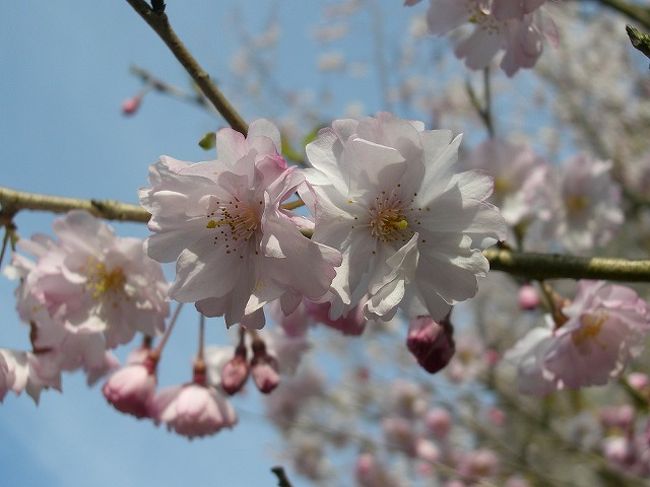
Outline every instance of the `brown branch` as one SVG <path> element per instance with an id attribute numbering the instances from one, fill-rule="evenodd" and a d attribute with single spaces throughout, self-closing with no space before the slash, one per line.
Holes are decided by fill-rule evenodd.
<path id="1" fill-rule="evenodd" d="M 154 10 L 143 0 L 126 0 L 131 6 L 159 36 L 194 80 L 199 88 L 233 129 L 246 135 L 248 130 L 248 125 L 211 80 L 207 72 L 203 69 L 178 37 L 172 28 L 163 10 Z"/>
<path id="2" fill-rule="evenodd" d="M 632 282 L 650 282 L 650 260 L 634 260 L 594 257 L 583 257 L 567 255 L 517 252 L 507 249 L 492 247 L 482 252 L 490 262 L 491 269 L 525 277 L 532 279 L 597 279 Z M 55 213 L 62 213 L 75 209 L 85 210 L 103 219 L 146 223 L 151 215 L 141 207 L 110 200 L 89 200 L 37 194 L 13 190 L 8 188 L 0 187 L 0 214 L 14 214 L 22 210 L 45 211 Z M 305 230 L 302 234 L 311 238 L 311 231 Z"/>
<path id="3" fill-rule="evenodd" d="M 493 247 L 482 252 L 490 262 L 491 270 L 497 270 L 534 279 L 556 279 L 560 278 L 581 279 L 598 279 L 614 281 L 637 282 L 650 282 L 650 260 L 630 260 L 613 258 L 591 257 L 584 257 L 556 254 L 526 253 L 497 248 Z"/>
<path id="4" fill-rule="evenodd" d="M 144 223 L 148 222 L 150 214 L 141 207 L 112 200 L 80 199 L 22 192 L 0 186 L 0 204 L 2 208 L 2 213 L 15 213 L 21 210 L 44 211 L 55 213 L 64 213 L 76 209 L 85 210 L 94 215 L 103 219 Z"/>
<path id="5" fill-rule="evenodd" d="M 636 4 L 627 2 L 623 0 L 596 0 L 601 4 L 611 9 L 615 10 L 633 20 L 644 26 L 645 28 L 650 29 L 650 8 Z"/>

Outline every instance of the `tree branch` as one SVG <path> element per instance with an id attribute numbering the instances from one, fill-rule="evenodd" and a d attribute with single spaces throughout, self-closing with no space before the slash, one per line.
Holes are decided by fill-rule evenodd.
<path id="1" fill-rule="evenodd" d="M 178 37 L 172 28 L 163 10 L 154 10 L 143 0 L 126 0 L 131 6 L 159 36 L 194 80 L 199 88 L 233 129 L 247 136 L 248 126 L 244 120 L 210 79 L 208 73 L 203 69 Z"/>
<path id="2" fill-rule="evenodd" d="M 560 278 L 581 279 L 600 279 L 614 281 L 637 282 L 650 282 L 650 260 L 632 260 L 612 258 L 592 257 L 583 257 L 567 255 L 516 252 L 504 249 L 493 247 L 482 252 L 490 262 L 491 269 L 535 279 L 556 279 Z"/>
<path id="3" fill-rule="evenodd" d="M 94 215 L 103 219 L 144 223 L 148 222 L 150 214 L 139 206 L 127 204 L 112 200 L 90 200 L 21 192 L 0 186 L 0 197 L 1 213 L 15 213 L 21 210 L 46 211 L 53 213 L 64 213 L 76 209 L 85 210 Z"/>
<path id="4" fill-rule="evenodd" d="M 646 57 L 650 58 L 650 35 L 642 33 L 637 29 L 627 24 L 626 30 L 632 44 L 635 48 L 643 53 Z"/>
<path id="5" fill-rule="evenodd" d="M 272 473 L 275 474 L 278 480 L 278 487 L 293 487 L 287 476 L 282 466 L 276 466 L 271 468 Z"/>
<path id="6" fill-rule="evenodd" d="M 594 257 L 582 257 L 567 255 L 517 252 L 501 248 L 493 247 L 482 252 L 490 262 L 491 269 L 534 279 L 598 279 L 631 282 L 650 282 L 650 260 L 634 260 Z M 0 214 L 13 215 L 21 210 L 44 211 L 55 213 L 63 213 L 76 209 L 85 210 L 102 219 L 145 223 L 149 221 L 150 214 L 141 207 L 112 200 L 88 200 L 22 192 L 0 186 Z M 290 202 L 285 205 L 287 210 L 297 206 L 298 202 Z M 304 231 L 305 236 L 311 237 L 310 232 Z"/>
<path id="7" fill-rule="evenodd" d="M 623 0 L 595 0 L 603 5 L 615 10 L 633 20 L 638 22 L 646 28 L 650 30 L 650 9 L 637 4 L 629 3 Z"/>

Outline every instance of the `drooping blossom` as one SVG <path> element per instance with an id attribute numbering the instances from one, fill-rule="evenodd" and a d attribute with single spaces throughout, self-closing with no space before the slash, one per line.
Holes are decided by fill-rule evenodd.
<path id="1" fill-rule="evenodd" d="M 281 326 L 287 335 L 292 336 L 304 335 L 312 324 L 321 324 L 338 331 L 345 335 L 352 336 L 357 336 L 362 334 L 365 329 L 368 322 L 364 314 L 362 302 L 348 312 L 339 317 L 334 319 L 330 317 L 330 313 L 331 303 L 327 301 L 323 302 L 315 302 L 303 299 L 299 306 L 290 314 L 286 315 L 282 312 L 280 303 L 276 301 L 271 306 L 271 313 L 273 317 Z"/>
<path id="2" fill-rule="evenodd" d="M 400 485 L 397 480 L 392 477 L 389 471 L 383 467 L 383 462 L 371 453 L 363 453 L 357 458 L 355 470 L 355 477 L 359 486 L 364 487 L 396 487 Z"/>
<path id="3" fill-rule="evenodd" d="M 553 195 L 552 217 L 546 221 L 547 234 L 554 236 L 572 253 L 583 253 L 592 251 L 594 247 L 604 245 L 612 239 L 624 220 L 621 204 L 621 192 L 619 186 L 611 179 L 612 161 L 602 161 L 594 159 L 585 154 L 580 154 L 566 161 L 556 179 L 549 182 L 549 188 L 554 188 L 558 192 Z"/>
<path id="4" fill-rule="evenodd" d="M 442 440 L 446 439 L 449 434 L 452 425 L 450 413 L 445 408 L 437 407 L 428 411 L 425 418 L 425 424 L 427 428 L 433 435 L 437 439 Z"/>
<path id="5" fill-rule="evenodd" d="M 455 343 L 453 339 L 453 328 L 447 318 L 437 322 L 427 316 L 423 316 L 411 320 L 406 344 L 408 348 L 423 369 L 432 374 L 444 369 L 452 358 L 455 352 Z"/>
<path id="6" fill-rule="evenodd" d="M 542 158 L 536 155 L 529 146 L 516 144 L 497 138 L 492 138 L 483 142 L 471 152 L 464 162 L 466 168 L 483 171 L 494 178 L 494 190 L 491 201 L 498 207 L 507 223 L 511 226 L 521 223 L 535 216 L 539 208 L 543 185 L 546 181 L 538 173 L 545 170 L 546 164 Z"/>
<path id="7" fill-rule="evenodd" d="M 474 296 L 477 290 L 477 276 L 486 275 L 489 266 L 480 249 L 505 235 L 505 224 L 497 209 L 486 201 L 492 191 L 492 181 L 489 177 L 472 172 L 453 173 L 461 136 L 452 139 L 450 131 L 425 131 L 422 123 L 403 120 L 383 112 L 375 118 L 334 121 L 331 128 L 321 130 L 316 140 L 307 146 L 307 155 L 312 168 L 308 170 L 308 179 L 315 187 L 317 198 L 311 202 L 316 219 L 312 240 L 334 247 L 342 251 L 343 260 L 332 283 L 333 294 L 330 315 L 334 319 L 347 313 L 363 300 L 366 317 L 390 319 L 400 305 L 410 317 L 428 315 L 438 320 L 447 314 L 451 305 Z"/>
<path id="8" fill-rule="evenodd" d="M 475 25 L 472 33 L 461 37 L 457 43 L 454 51 L 457 57 L 465 60 L 465 64 L 471 69 L 478 70 L 487 67 L 498 52 L 504 51 L 500 66 L 508 76 L 512 76 L 521 68 L 532 68 L 542 53 L 545 39 L 555 46 L 558 42 L 557 26 L 539 8 L 545 0 L 431 0 L 427 16 L 430 34 L 442 36 L 467 23 Z"/>
<path id="9" fill-rule="evenodd" d="M 237 416 L 234 409 L 228 400 L 215 388 L 206 384 L 205 369 L 199 371 L 195 365 L 194 381 L 183 385 L 170 387 L 159 391 L 151 402 L 150 413 L 152 418 L 157 422 L 165 423 L 168 429 L 191 439 L 214 434 L 224 428 L 232 428 L 237 422 Z"/>
<path id="10" fill-rule="evenodd" d="M 543 395 L 555 390 L 567 388 L 574 389 L 586 386 L 606 384 L 610 378 L 618 376 L 624 369 L 629 360 L 641 353 L 644 339 L 650 330 L 650 316 L 647 305 L 632 289 L 617 285 L 609 285 L 602 281 L 580 281 L 575 299 L 561 310 L 567 321 L 558 327 L 549 319 L 549 326 L 534 328 L 506 354 L 505 359 L 517 365 L 519 391 L 530 394 Z"/>
<path id="11" fill-rule="evenodd" d="M 52 388 L 61 391 L 61 376 L 56 355 L 50 352 L 33 353 L 24 351 L 5 349 L 0 349 L 0 400 L 10 390 L 19 396 L 24 390 L 38 405 L 41 390 Z"/>
<path id="12" fill-rule="evenodd" d="M 18 249 L 36 256 L 36 263 L 20 254 L 14 254 L 12 264 L 5 272 L 12 277 L 21 279 L 16 295 L 18 311 L 23 321 L 30 324 L 32 344 L 36 352 L 47 351 L 57 357 L 59 370 L 72 370 L 82 367 L 90 374 L 97 377 L 111 368 L 111 362 L 106 355 L 106 350 L 128 342 L 139 332 L 152 336 L 162 331 L 168 311 L 167 286 L 160 265 L 147 257 L 139 239 L 116 237 L 109 226 L 84 211 L 71 211 L 65 217 L 56 219 L 53 226 L 58 241 L 42 235 L 18 242 Z"/>
<path id="13" fill-rule="evenodd" d="M 121 412 L 132 415 L 139 419 L 150 416 L 151 402 L 155 394 L 157 380 L 155 371 L 156 359 L 149 356 L 143 363 L 128 364 L 114 373 L 103 386 L 102 391 L 108 402 Z"/>
<path id="14" fill-rule="evenodd" d="M 222 129 L 217 134 L 216 141 L 218 160 L 191 164 L 164 156 L 150 168 L 150 187 L 140 190 L 141 204 L 153 214 L 148 227 L 155 233 L 145 241 L 149 255 L 160 262 L 176 262 L 176 279 L 170 292 L 171 297 L 182 302 L 196 302 L 197 309 L 207 316 L 224 316 L 227 326 L 237 323 L 260 328 L 264 323 L 263 305 L 279 298 L 286 313 L 293 311 L 303 297 L 317 299 L 327 292 L 340 258 L 339 252 L 302 236 L 300 229 L 310 225 L 308 220 L 282 208 L 281 204 L 295 193 L 311 191 L 297 168 L 288 168 L 280 153 L 280 135 L 278 129 L 265 119 L 251 123 L 247 137 L 231 129 Z"/>

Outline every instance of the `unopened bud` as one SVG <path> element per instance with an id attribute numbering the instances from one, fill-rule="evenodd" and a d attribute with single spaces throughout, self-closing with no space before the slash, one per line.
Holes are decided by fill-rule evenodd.
<path id="1" fill-rule="evenodd" d="M 521 286 L 518 293 L 518 302 L 521 309 L 530 311 L 536 309 L 540 304 L 540 298 L 538 293 L 534 286 L 530 284 L 526 284 Z"/>
<path id="2" fill-rule="evenodd" d="M 135 96 L 127 99 L 123 101 L 122 106 L 122 114 L 126 116 L 130 116 L 136 113 L 140 106 L 141 105 L 142 97 L 140 94 Z"/>
<path id="3" fill-rule="evenodd" d="M 247 380 L 249 373 L 249 367 L 246 356 L 246 349 L 243 347 L 243 352 L 238 349 L 233 357 L 233 358 L 224 365 L 221 371 L 221 385 L 224 391 L 229 395 L 233 395 L 241 390 Z"/>
<path id="4" fill-rule="evenodd" d="M 430 373 L 435 373 L 441 370 L 449 363 L 455 352 L 455 344 L 453 338 L 453 327 L 446 317 L 439 323 L 435 321 L 428 316 L 423 316 L 415 319 L 411 320 L 407 339 L 407 347 L 423 368 Z"/>
<path id="5" fill-rule="evenodd" d="M 278 386 L 280 381 L 279 372 L 279 365 L 277 359 L 267 353 L 265 343 L 259 340 L 253 341 L 253 351 L 254 355 L 251 364 L 251 373 L 256 386 L 260 392 L 267 394 L 271 392 Z"/>

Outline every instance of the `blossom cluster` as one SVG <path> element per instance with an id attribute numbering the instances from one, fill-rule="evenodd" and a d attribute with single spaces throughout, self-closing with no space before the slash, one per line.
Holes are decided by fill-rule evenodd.
<path id="1" fill-rule="evenodd" d="M 152 336 L 162 332 L 168 311 L 167 292 L 168 286 L 159 264 L 147 257 L 140 239 L 117 237 L 109 226 L 84 211 L 73 211 L 54 222 L 54 232 L 59 240 L 54 240 L 44 235 L 36 235 L 30 240 L 19 240 L 18 249 L 34 256 L 36 260 L 32 260 L 19 253 L 14 253 L 11 265 L 4 270 L 7 275 L 21 280 L 16 292 L 18 312 L 21 318 L 30 328 L 31 351 L 0 350 L 6 365 L 5 386 L 18 394 L 25 389 L 37 402 L 41 389 L 52 387 L 60 390 L 60 372 L 82 369 L 87 373 L 89 382 L 94 382 L 118 363 L 109 350 L 131 341 L 137 332 Z"/>
<path id="2" fill-rule="evenodd" d="M 556 46 L 558 42 L 558 33 L 555 24 L 541 9 L 546 0 L 431 0 L 427 14 L 427 21 L 429 32 L 435 35 L 444 35 L 467 23 L 474 24 L 474 29 L 470 35 L 462 35 L 457 38 L 454 54 L 460 59 L 464 59 L 467 67 L 476 70 L 488 67 L 496 54 L 504 51 L 500 66 L 508 76 L 512 76 L 521 68 L 532 68 L 542 53 L 545 40 Z M 419 2 L 407 0 L 406 5 L 412 5 Z"/>
<path id="3" fill-rule="evenodd" d="M 492 191 L 492 179 L 473 171 L 456 172 L 459 138 L 444 130 L 428 131 L 421 124 L 382 114 L 375 118 L 336 121 L 306 147 L 310 168 L 288 167 L 280 152 L 280 132 L 269 122 L 261 119 L 251 124 L 247 138 L 228 128 L 216 133 L 218 160 L 191 164 L 164 157 L 150 169 L 151 186 L 140 191 L 142 205 L 153 214 L 148 226 L 154 233 L 145 244 L 150 257 L 163 262 L 176 261 L 176 277 L 169 296 L 183 302 L 195 302 L 197 309 L 207 316 L 224 316 L 227 326 L 237 323 L 254 328 L 264 325 L 263 305 L 277 301 L 286 317 L 295 312 L 304 300 L 329 305 L 329 319 L 336 320 L 357 310 L 368 319 L 390 320 L 401 307 L 410 318 L 425 315 L 439 319 L 447 315 L 452 305 L 471 297 L 477 292 L 477 277 L 486 275 L 489 265 L 480 250 L 505 236 L 505 224 L 496 207 L 486 201 Z M 290 209 L 285 202 L 297 193 L 313 215 L 313 219 Z"/>

